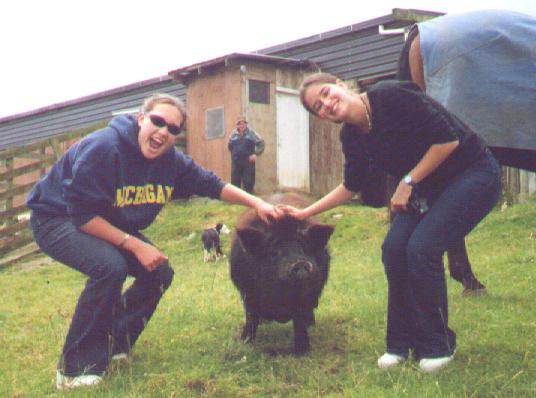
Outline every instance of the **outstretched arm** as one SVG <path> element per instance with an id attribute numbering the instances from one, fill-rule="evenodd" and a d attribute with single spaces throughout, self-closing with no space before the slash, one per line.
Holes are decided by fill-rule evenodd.
<path id="1" fill-rule="evenodd" d="M 266 202 L 260 198 L 250 194 L 230 184 L 226 184 L 222 190 L 220 195 L 220 199 L 227 202 L 247 206 L 255 209 L 258 215 L 264 222 L 269 223 L 280 218 L 284 215 L 283 211 L 273 205 Z"/>
<path id="2" fill-rule="evenodd" d="M 342 184 L 341 184 L 329 193 L 311 205 L 304 209 L 298 209 L 291 207 L 285 206 L 284 211 L 293 217 L 302 220 L 333 208 L 348 201 L 354 196 L 354 192 L 350 191 Z"/>

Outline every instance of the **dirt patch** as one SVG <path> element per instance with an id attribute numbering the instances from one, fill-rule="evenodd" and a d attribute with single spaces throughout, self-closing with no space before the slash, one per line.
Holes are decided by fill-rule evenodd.
<path id="1" fill-rule="evenodd" d="M 21 262 L 15 265 L 17 268 L 23 271 L 29 271 L 39 267 L 49 265 L 55 262 L 54 260 L 48 257 L 45 257 L 37 259 L 25 262 Z"/>

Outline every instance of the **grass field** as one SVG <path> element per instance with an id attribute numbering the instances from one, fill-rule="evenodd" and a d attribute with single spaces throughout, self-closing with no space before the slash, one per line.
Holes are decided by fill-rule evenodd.
<path id="1" fill-rule="evenodd" d="M 330 276 L 316 312 L 316 326 L 310 329 L 312 352 L 303 358 L 292 356 L 292 324 L 269 323 L 260 325 L 255 344 L 243 344 L 238 338 L 243 321 L 243 312 L 239 297 L 230 280 L 226 261 L 204 264 L 200 241 L 200 230 L 221 220 L 231 227 L 243 208 L 197 198 L 189 202 L 170 204 L 146 233 L 168 254 L 175 271 L 175 279 L 126 363 L 109 369 L 104 384 L 95 388 L 58 392 L 54 387 L 55 367 L 84 277 L 57 262 L 31 268 L 18 263 L 0 269 L 0 397 L 367 397 L 536 397 L 536 201 L 494 211 L 466 239 L 475 274 L 488 286 L 488 294 L 480 297 L 461 297 L 462 287 L 452 279 L 448 279 L 450 325 L 457 333 L 458 346 L 455 360 L 443 372 L 433 375 L 420 373 L 414 361 L 387 372 L 376 368 L 376 359 L 384 350 L 386 299 L 386 283 L 380 258 L 380 245 L 387 228 L 386 210 L 347 205 L 326 213 L 320 220 L 337 225 L 330 243 L 332 259 Z M 229 252 L 230 236 L 223 236 L 224 251 Z"/>

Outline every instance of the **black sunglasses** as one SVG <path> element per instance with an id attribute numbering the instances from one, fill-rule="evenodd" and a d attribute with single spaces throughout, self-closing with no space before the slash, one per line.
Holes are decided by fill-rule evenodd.
<path id="1" fill-rule="evenodd" d="M 152 114 L 148 114 L 150 120 L 152 124 L 160 128 L 165 127 L 167 127 L 169 133 L 175 136 L 179 135 L 181 131 L 181 127 L 174 124 L 168 124 L 164 118 L 160 116 Z"/>

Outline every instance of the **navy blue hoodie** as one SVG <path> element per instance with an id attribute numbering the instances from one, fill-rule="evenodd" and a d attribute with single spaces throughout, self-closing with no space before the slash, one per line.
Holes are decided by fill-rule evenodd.
<path id="1" fill-rule="evenodd" d="M 205 196 L 218 199 L 225 184 L 218 176 L 196 164 L 190 157 L 179 152 L 173 147 L 157 158 L 149 160 L 144 157 L 138 143 L 139 127 L 135 115 L 121 115 L 113 119 L 106 128 L 93 132 L 71 147 L 53 166 L 49 173 L 38 182 L 30 193 L 27 201 L 28 207 L 39 214 L 57 216 L 70 216 L 74 225 L 81 226 L 96 216 L 101 216 L 120 229 L 131 232 L 146 228 L 150 225 L 164 205 L 172 199 L 189 197 L 193 195 Z"/>

